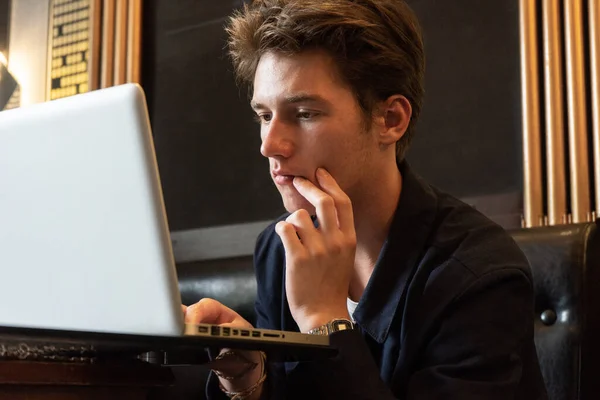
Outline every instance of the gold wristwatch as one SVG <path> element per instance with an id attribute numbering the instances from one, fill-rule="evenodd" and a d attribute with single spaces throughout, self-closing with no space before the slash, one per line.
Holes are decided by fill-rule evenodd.
<path id="1" fill-rule="evenodd" d="M 336 318 L 319 327 L 312 329 L 307 332 L 308 334 L 317 335 L 329 335 L 332 333 L 345 330 L 350 330 L 355 329 L 355 324 L 351 321 L 347 319 L 340 318 Z"/>

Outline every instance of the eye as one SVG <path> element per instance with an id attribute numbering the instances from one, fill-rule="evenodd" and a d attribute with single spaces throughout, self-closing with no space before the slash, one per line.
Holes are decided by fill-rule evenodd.
<path id="1" fill-rule="evenodd" d="M 297 114 L 297 118 L 300 119 L 305 120 L 309 120 L 315 117 L 316 115 L 317 114 L 310 111 L 299 111 Z"/>
<path id="2" fill-rule="evenodd" d="M 266 123 L 272 120 L 272 115 L 268 113 L 264 113 L 262 114 L 255 114 L 254 119 L 257 123 Z"/>

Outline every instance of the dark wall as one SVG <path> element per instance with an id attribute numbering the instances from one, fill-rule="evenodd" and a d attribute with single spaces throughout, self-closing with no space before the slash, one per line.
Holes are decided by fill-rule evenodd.
<path id="1" fill-rule="evenodd" d="M 223 28 L 225 17 L 241 3 L 236 1 L 191 0 L 150 0 L 145 3 L 144 32 L 143 84 L 148 94 L 148 100 L 153 126 L 157 154 L 171 229 L 178 230 L 270 219 L 284 212 L 277 193 L 270 179 L 267 160 L 259 154 L 260 139 L 258 126 L 253 121 L 246 93 L 236 87 L 229 62 L 225 55 L 225 36 Z"/>
<path id="2" fill-rule="evenodd" d="M 0 0 L 0 52 L 4 53 L 5 56 L 7 56 L 8 51 L 8 40 L 9 18 L 9 6 L 10 0 Z"/>
<path id="3" fill-rule="evenodd" d="M 148 0 L 145 4 L 144 29 L 143 84 L 147 92 L 165 198 L 171 229 L 179 230 L 271 219 L 283 212 L 279 197 L 269 178 L 267 161 L 259 154 L 259 128 L 253 121 L 246 94 L 235 86 L 230 64 L 224 54 L 225 40 L 223 26 L 226 18 L 242 1 L 186 0 Z M 416 139 L 408 157 L 414 168 L 436 185 L 460 197 L 474 198 L 488 214 L 520 216 L 521 168 L 518 27 L 518 2 L 494 2 L 475 0 L 438 1 L 434 0 L 408 0 L 420 17 L 424 30 L 428 64 L 426 79 L 426 100 Z"/>
<path id="4" fill-rule="evenodd" d="M 518 1 L 494 1 L 466 0 L 452 1 L 408 0 L 419 16 L 423 28 L 427 59 L 425 104 L 417 135 L 409 157 L 414 167 L 436 185 L 461 197 L 469 197 L 521 191 L 522 185 L 520 72 L 518 20 L 519 16 Z"/>

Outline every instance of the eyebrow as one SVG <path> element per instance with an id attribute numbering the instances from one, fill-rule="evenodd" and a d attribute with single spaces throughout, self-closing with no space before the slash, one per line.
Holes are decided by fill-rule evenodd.
<path id="1" fill-rule="evenodd" d="M 322 103 L 326 105 L 332 104 L 327 100 L 321 96 L 315 94 L 299 93 L 287 97 L 282 101 L 286 104 L 309 103 Z M 255 101 L 251 101 L 251 107 L 254 109 L 261 109 L 268 108 L 263 104 Z"/>

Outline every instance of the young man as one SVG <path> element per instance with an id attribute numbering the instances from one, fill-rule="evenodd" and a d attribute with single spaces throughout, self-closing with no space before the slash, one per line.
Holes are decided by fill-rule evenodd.
<path id="1" fill-rule="evenodd" d="M 207 391 L 212 398 L 342 398 L 375 399 L 409 398 L 422 399 L 535 399 L 546 398 L 533 339 L 533 292 L 528 263 L 511 238 L 500 228 L 468 206 L 428 185 L 413 173 L 404 159 L 422 105 L 424 57 L 418 22 L 407 5 L 400 0 L 258 0 L 233 17 L 228 28 L 230 49 L 239 79 L 253 87 L 251 104 L 259 120 L 262 142 L 261 153 L 270 160 L 270 172 L 288 212 L 259 236 L 254 257 L 258 287 L 256 307 L 259 327 L 330 335 L 331 343 L 339 349 L 339 357 L 326 361 L 283 365 L 271 363 L 257 352 L 223 350 L 220 357 L 232 360 L 232 366 L 211 376 Z M 214 300 L 204 299 L 186 309 L 186 323 L 206 322 L 241 327 L 251 325 L 236 313 Z"/>

